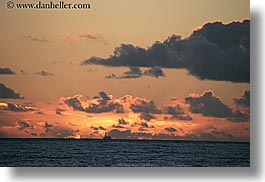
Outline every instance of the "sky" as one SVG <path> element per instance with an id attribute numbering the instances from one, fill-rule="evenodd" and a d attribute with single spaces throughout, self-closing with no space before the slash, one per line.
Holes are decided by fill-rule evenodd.
<path id="1" fill-rule="evenodd" d="M 101 1 L 89 1 L 79 0 L 78 3 L 90 3 L 92 9 L 86 10 L 36 10 L 6 9 L 4 0 L 0 2 L 1 39 L 0 50 L 0 137 L 77 138 L 101 138 L 107 131 L 113 138 L 177 140 L 182 139 L 205 140 L 250 141 L 250 81 L 249 34 L 250 24 L 249 1 L 245 0 L 224 1 L 214 0 L 189 0 L 185 1 L 175 0 L 161 0 L 129 1 L 125 0 Z M 78 1 L 66 0 L 70 3 Z M 36 2 L 31 0 L 22 2 Z"/>

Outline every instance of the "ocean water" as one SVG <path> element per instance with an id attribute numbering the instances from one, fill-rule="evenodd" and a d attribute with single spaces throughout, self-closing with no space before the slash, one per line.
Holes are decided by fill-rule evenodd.
<path id="1" fill-rule="evenodd" d="M 16 167 L 20 166 L 35 167 L 90 167 L 152 167 L 206 167 L 250 167 L 250 144 L 242 142 L 209 142 L 187 141 L 150 141 L 128 140 L 112 140 L 108 141 L 83 139 L 79 140 L 69 139 L 0 139 L 0 166 L 12 166 Z"/>

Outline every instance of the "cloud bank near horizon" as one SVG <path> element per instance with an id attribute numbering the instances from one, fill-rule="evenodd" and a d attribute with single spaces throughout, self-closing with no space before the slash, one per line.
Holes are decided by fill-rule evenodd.
<path id="1" fill-rule="evenodd" d="M 150 121 L 157 118 L 155 116 L 163 116 L 163 120 L 178 120 L 189 121 L 193 120 L 191 115 L 196 114 L 200 114 L 206 117 L 225 118 L 230 121 L 239 122 L 244 122 L 249 120 L 249 105 L 245 106 L 246 98 L 250 103 L 248 96 L 251 92 L 247 90 L 242 97 L 238 99 L 234 97 L 234 103 L 236 106 L 235 108 L 227 106 L 221 101 L 219 97 L 215 96 L 213 90 L 208 90 L 200 94 L 191 93 L 187 98 L 175 100 L 170 104 L 166 105 L 157 105 L 153 100 L 149 100 L 145 98 L 141 98 L 137 97 L 133 98 L 130 94 L 119 98 L 115 98 L 111 95 L 109 95 L 102 91 L 96 96 L 92 98 L 85 101 L 81 101 L 81 95 L 77 95 L 72 97 L 61 97 L 59 100 L 59 104 L 60 110 L 68 110 L 70 107 L 74 110 L 83 112 L 88 113 L 103 113 L 126 114 L 133 113 L 138 115 L 138 119 L 146 121 Z M 118 123 L 122 125 L 122 120 Z"/>

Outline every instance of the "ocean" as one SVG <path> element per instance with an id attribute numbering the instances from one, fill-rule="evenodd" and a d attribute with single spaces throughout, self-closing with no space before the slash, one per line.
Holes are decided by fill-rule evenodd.
<path id="1" fill-rule="evenodd" d="M 112 140 L 108 141 L 102 140 L 82 139 L 78 140 L 72 139 L 0 139 L 0 167 L 8 167 L 6 166 L 14 167 L 250 167 L 250 143 L 246 142 L 212 142 L 190 141 L 161 141 L 139 140 Z"/>

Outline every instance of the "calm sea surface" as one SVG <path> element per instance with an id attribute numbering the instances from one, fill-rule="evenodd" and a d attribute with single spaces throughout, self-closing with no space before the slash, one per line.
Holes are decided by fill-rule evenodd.
<path id="1" fill-rule="evenodd" d="M 250 166 L 250 143 L 222 142 L 209 142 L 187 141 L 150 141 L 128 140 L 110 140 L 112 141 L 80 139 L 82 140 L 62 139 L 0 139 L 0 166 L 55 166 L 68 167 L 72 166 L 85 167 L 85 166 L 102 167 L 161 167 L 165 166 L 172 167 L 181 167 L 185 166 L 196 167 L 202 166 L 217 167 L 217 166 L 224 167 L 229 166 L 246 167 Z"/>

